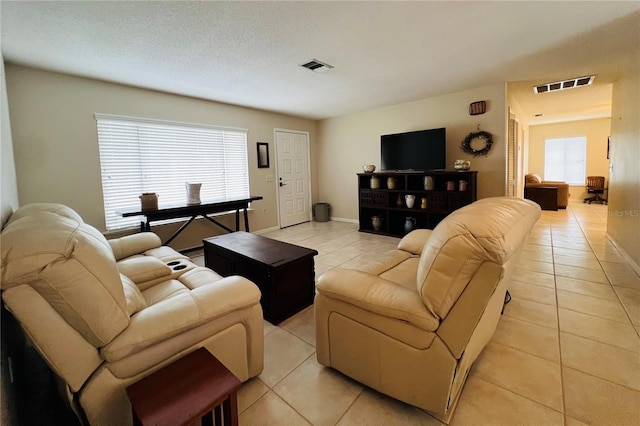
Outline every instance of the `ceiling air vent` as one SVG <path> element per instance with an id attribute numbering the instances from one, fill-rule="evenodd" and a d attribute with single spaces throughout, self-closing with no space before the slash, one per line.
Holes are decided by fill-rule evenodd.
<path id="1" fill-rule="evenodd" d="M 548 83 L 536 86 L 535 85 L 533 89 L 536 94 L 555 91 L 563 90 L 585 86 L 592 84 L 595 76 L 588 76 L 586 77 L 576 78 L 558 82 Z"/>
<path id="2" fill-rule="evenodd" d="M 317 60 L 318 59 L 312 59 L 312 60 L 306 63 L 301 65 L 301 66 L 317 73 L 320 73 L 328 71 L 334 68 L 334 67 L 330 65 Z"/>

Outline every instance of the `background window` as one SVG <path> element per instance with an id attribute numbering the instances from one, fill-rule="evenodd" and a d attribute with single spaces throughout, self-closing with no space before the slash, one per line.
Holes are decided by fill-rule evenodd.
<path id="1" fill-rule="evenodd" d="M 586 137 L 582 136 L 581 137 L 561 138 L 545 139 L 544 180 L 553 181 L 562 181 L 574 185 L 584 185 L 586 177 Z"/>
<path id="2" fill-rule="evenodd" d="M 186 193 L 185 182 L 202 183 L 201 198 L 203 202 L 249 197 L 249 184 L 247 150 L 247 131 L 243 129 L 232 129 L 185 123 L 179 123 L 96 114 L 106 225 L 108 231 L 139 226 L 139 217 L 122 218 L 116 211 L 140 206 L 139 196 L 145 192 L 158 193 L 159 207 L 186 204 Z"/>

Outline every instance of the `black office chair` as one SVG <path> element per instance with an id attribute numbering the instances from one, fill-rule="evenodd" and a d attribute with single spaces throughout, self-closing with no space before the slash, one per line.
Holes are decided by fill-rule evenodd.
<path id="1" fill-rule="evenodd" d="M 590 194 L 594 194 L 593 196 L 585 198 L 583 203 L 589 203 L 593 202 L 607 204 L 607 200 L 601 196 L 605 190 L 605 178 L 602 176 L 587 176 L 587 192 Z"/>

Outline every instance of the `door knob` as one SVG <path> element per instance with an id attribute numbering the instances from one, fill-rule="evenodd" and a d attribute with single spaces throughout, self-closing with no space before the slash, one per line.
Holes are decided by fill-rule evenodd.
<path id="1" fill-rule="evenodd" d="M 285 186 L 286 186 L 286 184 L 282 182 L 282 177 L 280 177 L 279 180 L 279 185 L 280 187 Z"/>

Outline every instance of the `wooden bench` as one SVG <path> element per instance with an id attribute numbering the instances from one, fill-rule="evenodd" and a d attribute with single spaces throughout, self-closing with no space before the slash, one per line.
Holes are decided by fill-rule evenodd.
<path id="1" fill-rule="evenodd" d="M 142 379 L 138 382 L 127 387 L 126 391 L 131 403 L 134 425 L 189 425 L 202 418 L 202 425 L 213 425 L 215 416 L 215 425 L 238 425 L 237 397 L 236 392 L 242 383 L 229 370 L 206 349 L 201 348 Z"/>

